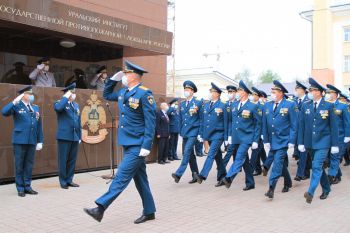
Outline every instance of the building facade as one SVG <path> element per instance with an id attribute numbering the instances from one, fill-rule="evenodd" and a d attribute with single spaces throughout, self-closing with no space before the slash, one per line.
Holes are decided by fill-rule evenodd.
<path id="1" fill-rule="evenodd" d="M 313 9 L 301 12 L 300 15 L 306 20 L 310 21 L 312 26 L 312 69 L 311 73 L 313 77 L 321 83 L 324 84 L 330 83 L 344 90 L 348 90 L 350 86 L 350 1 L 319 0 L 314 0 Z"/>

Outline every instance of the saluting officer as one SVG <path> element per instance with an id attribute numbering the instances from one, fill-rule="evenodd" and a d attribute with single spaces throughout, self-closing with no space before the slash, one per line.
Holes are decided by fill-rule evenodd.
<path id="1" fill-rule="evenodd" d="M 236 100 L 237 87 L 236 89 L 236 87 L 232 85 L 228 85 L 226 88 L 227 92 L 227 96 L 228 100 L 226 103 L 226 109 L 228 117 L 228 127 L 231 128 L 232 126 L 232 108 L 233 104 Z M 234 146 L 231 142 L 231 144 L 228 144 L 228 142 L 225 142 L 226 146 L 227 146 L 226 153 L 223 159 L 223 163 L 225 168 L 226 168 L 229 161 L 231 157 L 231 155 L 234 160 L 235 153 L 237 153 L 232 150 L 234 150 Z M 222 184 L 224 183 L 220 182 L 221 185 L 219 186 L 224 185 Z"/>
<path id="2" fill-rule="evenodd" d="M 266 103 L 263 113 L 263 138 L 266 147 L 270 149 L 269 156 L 273 158 L 273 164 L 272 171 L 269 178 L 269 188 L 265 196 L 272 198 L 274 197 L 274 191 L 280 176 L 284 173 L 285 183 L 282 192 L 288 192 L 290 187 L 293 185 L 286 165 L 287 150 L 294 147 L 296 141 L 297 123 L 297 112 L 299 111 L 293 100 L 285 99 L 284 96 L 288 91 L 279 81 L 275 80 L 273 82 L 274 85 L 271 89 L 271 97 L 272 101 Z"/>
<path id="3" fill-rule="evenodd" d="M 296 176 L 293 180 L 299 181 L 308 179 L 310 176 L 310 166 L 308 161 L 311 161 L 310 157 L 306 152 L 302 152 L 298 151 L 297 147 L 297 143 L 294 150 L 294 157 L 299 160 L 297 170 Z M 296 81 L 296 85 L 295 89 L 297 96 L 295 100 L 296 103 L 299 110 L 298 115 L 299 117 L 299 113 L 301 110 L 302 106 L 305 102 L 309 100 L 307 93 L 307 87 L 298 81 Z"/>
<path id="4" fill-rule="evenodd" d="M 258 112 L 258 106 L 255 104 L 249 101 L 248 96 L 251 92 L 242 80 L 239 82 L 239 86 L 236 98 L 238 101 L 233 104 L 232 109 L 232 125 L 229 129 L 229 135 L 228 142 L 234 144 L 234 151 L 236 151 L 236 155 L 235 160 L 233 164 L 227 174 L 222 180 L 227 188 L 230 187 L 233 180 L 240 171 L 243 165 L 246 176 L 245 182 L 247 186 L 242 190 L 246 191 L 255 188 L 255 184 L 254 179 L 252 174 L 253 172 L 249 162 L 248 154 L 248 150 L 251 146 L 252 150 L 253 150 L 258 148 L 258 144 L 261 134 L 261 116 Z"/>
<path id="5" fill-rule="evenodd" d="M 184 173 L 189 162 L 192 173 L 193 179 L 188 183 L 192 183 L 196 183 L 195 174 L 198 174 L 198 167 L 195 155 L 194 154 L 194 147 L 197 140 L 203 142 L 201 135 L 199 133 L 200 127 L 202 120 L 202 115 L 200 114 L 202 107 L 202 101 L 198 100 L 192 95 L 197 92 L 197 88 L 195 84 L 191 81 L 188 80 L 183 83 L 184 93 L 186 100 L 181 103 L 180 107 L 180 134 L 183 139 L 183 157 L 180 166 L 175 173 L 172 173 L 172 176 L 177 184 Z"/>
<path id="6" fill-rule="evenodd" d="M 168 158 L 170 161 L 175 160 L 180 160 L 177 155 L 178 138 L 180 130 L 180 126 L 179 105 L 179 99 L 177 98 L 173 98 L 169 103 L 170 107 L 167 113 L 169 118 L 170 123 L 169 130 L 170 134 L 169 145 L 169 151 Z"/>
<path id="7" fill-rule="evenodd" d="M 85 212 L 99 222 L 102 220 L 104 212 L 115 199 L 120 195 L 133 178 L 136 187 L 142 200 L 143 208 L 142 216 L 134 221 L 135 225 L 141 223 L 155 219 L 155 205 L 147 177 L 146 168 L 145 157 L 150 154 L 155 133 L 156 111 L 156 104 L 153 96 L 151 90 L 141 85 L 141 77 L 148 72 L 139 66 L 128 61 L 125 61 L 126 69 L 115 74 L 107 81 L 103 95 L 106 100 L 118 102 L 119 112 L 118 139 L 119 145 L 123 146 L 124 156 L 118 168 L 117 173 L 110 186 L 108 191 L 95 201 L 98 207 L 89 209 L 84 209 Z M 125 87 L 115 92 L 112 91 L 120 80 Z"/>
<path id="8" fill-rule="evenodd" d="M 228 138 L 228 119 L 227 115 L 226 104 L 220 100 L 220 96 L 222 92 L 220 88 L 213 83 L 211 83 L 211 87 L 210 91 L 209 102 L 205 103 L 203 108 L 201 114 L 203 114 L 203 119 L 200 130 L 200 134 L 203 135 L 203 140 L 208 141 L 210 148 L 206 159 L 203 167 L 199 175 L 196 175 L 197 182 L 201 184 L 203 180 L 206 180 L 211 169 L 215 158 L 217 166 L 217 170 L 218 174 L 217 177 L 218 183 L 226 174 L 226 170 L 223 164 L 222 158 L 221 147 L 222 143 Z"/>
<path id="9" fill-rule="evenodd" d="M 77 84 L 73 83 L 62 90 L 64 93 L 63 97 L 59 100 L 55 102 L 54 107 L 57 117 L 57 131 L 56 136 L 58 148 L 58 153 L 57 157 L 58 159 L 59 179 L 60 185 L 62 189 L 68 189 L 68 187 L 79 187 L 79 185 L 73 182 L 73 178 L 74 174 L 78 151 L 79 144 L 81 141 L 81 126 L 80 111 L 78 103 L 75 102 L 76 97 L 75 90 L 76 85 Z"/>
<path id="10" fill-rule="evenodd" d="M 329 165 L 328 176 L 330 184 L 336 184 L 340 182 L 342 173 L 339 165 L 345 153 L 346 149 L 346 144 L 350 142 L 350 109 L 348 105 L 339 101 L 337 96 L 342 92 L 334 86 L 327 83 L 327 89 L 328 87 L 327 93 L 325 97 L 325 100 L 330 102 L 334 104 L 334 112 L 338 123 L 339 141 L 339 153 L 330 153 L 330 161 Z"/>
<path id="11" fill-rule="evenodd" d="M 35 85 L 37 86 L 52 87 L 56 87 L 56 84 L 55 79 L 53 73 L 49 72 L 50 58 L 46 57 L 44 57 L 37 61 L 38 64 L 36 68 L 29 74 L 29 78 L 34 81 Z"/>
<path id="12" fill-rule="evenodd" d="M 336 117 L 334 113 L 334 104 L 327 102 L 323 99 L 322 94 L 325 90 L 323 87 L 312 78 L 309 78 L 310 87 L 309 88 L 311 100 L 304 103 L 300 113 L 298 136 L 298 148 L 300 152 L 305 152 L 307 149 L 312 158 L 312 174 L 308 191 L 304 195 L 307 203 L 311 204 L 315 191 L 319 183 L 321 183 L 322 191 L 321 200 L 326 199 L 331 191 L 329 182 L 325 171 L 323 165 L 328 155 L 329 148 L 333 154 L 339 153 L 339 144 L 338 125 Z"/>
<path id="13" fill-rule="evenodd" d="M 12 137 L 13 148 L 15 164 L 15 180 L 18 196 L 23 197 L 27 194 L 35 195 L 39 192 L 34 191 L 31 186 L 31 182 L 32 170 L 34 162 L 35 150 L 41 150 L 43 146 L 43 136 L 42 121 L 39 106 L 33 104 L 34 100 L 34 94 L 33 96 L 32 86 L 28 86 L 18 91 L 20 95 L 11 102 L 3 107 L 2 112 L 3 116 L 13 116 L 14 126 Z"/>

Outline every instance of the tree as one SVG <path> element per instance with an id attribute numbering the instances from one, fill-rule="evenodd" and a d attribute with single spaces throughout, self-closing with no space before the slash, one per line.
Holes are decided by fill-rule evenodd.
<path id="1" fill-rule="evenodd" d="M 268 70 L 263 72 L 259 75 L 258 80 L 258 82 L 261 83 L 272 83 L 274 79 L 275 80 L 281 80 L 280 76 L 276 73 L 271 70 Z"/>
<path id="2" fill-rule="evenodd" d="M 241 79 L 248 87 L 249 88 L 251 88 L 253 85 L 253 81 L 251 79 L 251 73 L 249 69 L 244 69 L 243 71 L 236 74 L 235 77 L 235 79 L 238 83 Z"/>

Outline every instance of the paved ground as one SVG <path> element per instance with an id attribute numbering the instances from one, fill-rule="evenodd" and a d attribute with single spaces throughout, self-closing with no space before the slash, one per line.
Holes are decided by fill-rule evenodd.
<path id="1" fill-rule="evenodd" d="M 38 196 L 17 197 L 14 185 L 5 185 L 0 187 L 0 232 L 145 232 L 260 232 L 287 232 L 291 233 L 302 232 L 325 232 L 329 233 L 338 232 L 350 232 L 350 168 L 344 168 L 343 181 L 334 187 L 329 199 L 322 201 L 318 199 L 321 190 L 317 189 L 317 196 L 311 206 L 305 203 L 303 196 L 309 182 L 295 183 L 291 191 L 285 194 L 281 193 L 281 181 L 277 188 L 274 201 L 268 200 L 263 196 L 267 186 L 267 178 L 260 176 L 256 179 L 256 189 L 246 192 L 242 191 L 244 184 L 244 177 L 243 173 L 238 176 L 229 190 L 224 187 L 215 188 L 215 165 L 207 181 L 201 184 L 195 184 L 189 185 L 190 175 L 188 170 L 178 185 L 174 183 L 170 175 L 179 166 L 179 160 L 168 165 L 148 164 L 148 172 L 150 181 L 157 207 L 156 221 L 152 221 L 139 225 L 133 224 L 133 220 L 141 214 L 141 203 L 133 182 L 127 189 L 111 206 L 106 213 L 102 222 L 98 223 L 84 213 L 82 208 L 94 206 L 93 200 L 106 191 L 108 187 L 102 178 L 94 177 L 109 173 L 104 171 L 76 175 L 76 182 L 82 186 L 76 189 L 63 190 L 59 188 L 57 177 L 33 181 L 33 188 L 40 192 Z M 296 165 L 293 160 L 291 164 L 292 176 L 294 177 Z M 198 158 L 201 168 L 205 158 Z"/>

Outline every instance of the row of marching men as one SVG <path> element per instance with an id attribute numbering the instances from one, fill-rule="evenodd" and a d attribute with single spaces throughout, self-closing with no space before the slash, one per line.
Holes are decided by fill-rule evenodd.
<path id="1" fill-rule="evenodd" d="M 2 109 L 2 115 L 6 117 L 13 116 L 14 126 L 12 136 L 13 149 L 15 164 L 15 180 L 17 192 L 19 197 L 25 197 L 26 194 L 35 195 L 39 193 L 33 189 L 31 184 L 32 178 L 32 171 L 35 159 L 35 151 L 42 150 L 44 143 L 44 139 L 42 122 L 42 118 L 39 106 L 35 104 L 35 98 L 32 86 L 27 86 L 18 91 L 18 95 L 14 100 L 7 104 Z M 55 102 L 53 106 L 57 116 L 57 127 L 56 136 L 58 149 L 57 152 L 59 181 L 61 189 L 67 189 L 70 187 L 79 187 L 79 185 L 73 182 L 73 179 L 79 144 L 81 143 L 81 125 L 79 105 L 75 101 L 76 97 L 75 90 L 76 84 L 74 83 L 62 90 L 64 93 L 61 99 Z"/>
<path id="2" fill-rule="evenodd" d="M 229 101 L 223 102 L 220 98 L 222 90 L 212 82 L 208 102 L 204 103 L 193 96 L 198 87 L 191 81 L 183 82 L 185 100 L 181 102 L 179 111 L 180 119 L 180 134 L 183 139 L 183 156 L 180 167 L 171 175 L 175 182 L 179 182 L 189 163 L 192 173 L 193 181 L 201 183 L 206 180 L 215 160 L 217 167 L 217 187 L 223 186 L 230 187 L 235 178 L 243 168 L 245 175 L 245 186 L 243 190 L 247 191 L 255 188 L 254 176 L 262 173 L 266 176 L 270 170 L 268 189 L 264 196 L 273 199 L 278 179 L 282 176 L 284 183 L 282 192 L 288 192 L 292 185 L 292 181 L 288 168 L 288 149 L 296 149 L 295 153 L 299 159 L 297 173 L 294 180 L 299 181 L 308 179 L 309 173 L 307 166 L 308 158 L 311 162 L 312 171 L 309 188 L 304 194 L 307 204 L 312 202 L 316 189 L 320 183 L 322 189 L 321 200 L 326 199 L 331 191 L 330 185 L 339 182 L 341 175 L 340 163 L 350 142 L 350 109 L 347 103 L 339 100 L 339 97 L 344 97 L 340 90 L 333 86 L 328 84 L 326 89 L 313 78 L 309 78 L 309 88 L 297 81 L 295 87 L 298 96 L 295 100 L 287 97 L 288 90 L 277 80 L 273 81 L 270 96 L 270 101 L 266 101 L 267 94 L 254 87 L 250 90 L 243 81 L 239 81 L 239 87 L 228 86 L 227 89 Z M 208 154 L 202 169 L 199 171 L 195 157 L 192 151 L 196 141 L 207 141 L 210 146 Z M 227 147 L 227 153 L 223 156 L 220 147 L 224 143 Z M 227 171 L 226 166 L 232 156 L 234 161 Z M 260 159 L 264 163 L 260 171 Z M 252 149 L 249 160 L 248 149 Z M 266 158 L 265 149 L 269 152 Z"/>

